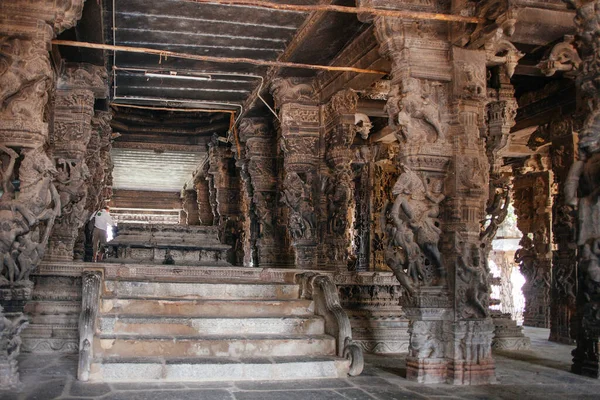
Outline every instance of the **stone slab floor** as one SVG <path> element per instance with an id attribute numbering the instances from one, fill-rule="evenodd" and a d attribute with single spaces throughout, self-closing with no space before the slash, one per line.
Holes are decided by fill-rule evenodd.
<path id="1" fill-rule="evenodd" d="M 51 399 L 160 400 L 192 399 L 197 400 L 344 400 L 429 399 L 600 399 L 600 380 L 577 376 L 569 372 L 571 346 L 557 344 L 546 341 L 549 331 L 544 329 L 526 328 L 526 334 L 532 339 L 532 350 L 524 352 L 500 352 L 496 354 L 498 384 L 474 387 L 461 387 L 446 385 L 422 385 L 410 382 L 405 379 L 404 355 L 394 356 L 366 356 L 366 369 L 361 376 L 350 379 L 276 382 L 270 381 L 256 382 L 178 383 L 86 383 L 81 383 L 74 379 L 77 359 L 75 355 L 60 356 L 21 355 L 21 373 L 23 388 L 20 392 L 0 391 L 0 399 L 47 400 Z"/>

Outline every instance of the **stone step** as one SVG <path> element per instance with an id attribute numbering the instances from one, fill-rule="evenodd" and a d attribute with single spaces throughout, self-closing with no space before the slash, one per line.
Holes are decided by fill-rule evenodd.
<path id="1" fill-rule="evenodd" d="M 176 317 L 159 317 L 120 315 L 118 316 L 103 316 L 99 318 L 99 324 L 97 328 L 103 334 L 124 334 L 145 337 L 156 335 L 187 336 L 200 334 L 205 335 L 225 336 L 238 335 L 261 335 L 276 334 L 280 335 L 291 334 L 324 335 L 324 322 L 322 318 L 316 316 L 308 317 L 292 317 L 252 318 Z"/>
<path id="2" fill-rule="evenodd" d="M 135 281 L 117 280 L 105 280 L 104 295 L 120 298 L 125 297 L 130 298 L 163 299 L 167 298 L 174 299 L 221 299 L 225 300 L 260 299 L 299 299 L 299 286 L 294 284 L 239 283 L 219 283 L 169 282 Z"/>
<path id="3" fill-rule="evenodd" d="M 219 336 L 181 336 L 177 337 L 169 336 L 139 337 L 131 335 L 115 335 L 99 334 L 94 339 L 94 355 L 98 357 L 118 356 L 123 357 L 133 357 L 141 355 L 148 357 L 257 357 L 268 355 L 274 357 L 285 356 L 335 355 L 335 339 L 327 335 L 253 335 L 229 337 Z"/>
<path id="4" fill-rule="evenodd" d="M 320 357 L 278 357 L 243 359 L 221 358 L 197 358 L 191 359 L 135 358 L 95 359 L 91 366 L 90 381 L 113 382 L 151 382 L 164 381 L 179 382 L 188 381 L 199 382 L 222 381 L 273 380 L 315 379 L 332 378 L 346 378 L 349 367 L 349 360 L 333 357 Z"/>
<path id="5" fill-rule="evenodd" d="M 101 302 L 101 308 L 100 312 L 106 315 L 119 314 L 129 314 L 163 316 L 181 316 L 214 317 L 222 316 L 235 317 L 269 317 L 282 315 L 293 316 L 306 316 L 314 314 L 314 303 L 310 300 L 239 300 L 235 301 L 227 300 L 192 300 L 154 299 L 150 300 L 131 298 L 118 298 L 104 297 Z"/>

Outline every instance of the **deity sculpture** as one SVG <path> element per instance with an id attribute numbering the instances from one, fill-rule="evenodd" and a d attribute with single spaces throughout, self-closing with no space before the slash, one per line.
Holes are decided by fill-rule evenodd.
<path id="1" fill-rule="evenodd" d="M 416 78 L 409 78 L 403 85 L 401 89 L 397 86 L 391 90 L 386 107 L 387 111 L 390 116 L 390 126 L 395 126 L 399 127 L 399 138 L 401 142 L 412 142 L 423 139 L 424 129 L 431 128 L 435 133 L 435 141 L 444 141 L 445 135 L 440 119 L 439 112 L 437 105 L 422 89 L 422 85 Z"/>
<path id="2" fill-rule="evenodd" d="M 290 233 L 293 238 L 298 239 L 308 239 L 313 237 L 316 224 L 315 215 L 312 206 L 312 198 L 306 184 L 296 172 L 292 171 L 287 173 L 284 180 L 283 201 L 290 209 Z"/>
<path id="3" fill-rule="evenodd" d="M 406 165 L 402 165 L 403 172 L 398 178 L 392 189 L 392 193 L 395 197 L 394 203 L 391 209 L 391 217 L 395 225 L 396 241 L 405 242 L 405 251 L 412 251 L 412 243 L 416 243 L 420 250 L 437 270 L 439 278 L 438 285 L 445 285 L 446 271 L 438 247 L 441 231 L 438 218 L 439 212 L 439 204 L 444 198 L 443 194 L 430 192 L 419 175 Z M 410 268 L 413 276 L 423 275 L 419 266 L 416 265 Z M 411 231 L 415 240 L 407 240 L 409 235 L 403 234 L 408 226 Z"/>

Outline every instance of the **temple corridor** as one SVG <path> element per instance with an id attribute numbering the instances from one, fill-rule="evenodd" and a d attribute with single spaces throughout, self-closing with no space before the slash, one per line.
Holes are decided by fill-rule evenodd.
<path id="1" fill-rule="evenodd" d="M 0 398 L 290 398 L 511 398 L 597 397 L 600 369 L 600 0 L 0 0 Z"/>

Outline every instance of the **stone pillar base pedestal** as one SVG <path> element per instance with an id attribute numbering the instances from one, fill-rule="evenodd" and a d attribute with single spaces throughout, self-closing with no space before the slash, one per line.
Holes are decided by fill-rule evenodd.
<path id="1" fill-rule="evenodd" d="M 406 379 L 425 384 L 435 384 L 446 383 L 447 379 L 448 364 L 448 360 L 444 358 L 436 358 L 424 359 L 410 356 L 406 358 L 407 372 Z"/>
<path id="2" fill-rule="evenodd" d="M 448 378 L 447 383 L 455 385 L 476 385 L 491 384 L 498 383 L 495 374 L 495 364 L 493 360 L 475 363 L 464 361 L 457 361 L 451 362 L 448 368 Z"/>
<path id="3" fill-rule="evenodd" d="M 317 248 L 316 244 L 312 243 L 308 244 L 300 243 L 296 243 L 292 246 L 294 246 L 296 254 L 295 261 L 295 268 L 299 269 L 312 270 L 316 270 L 320 269 L 317 262 Z"/>

